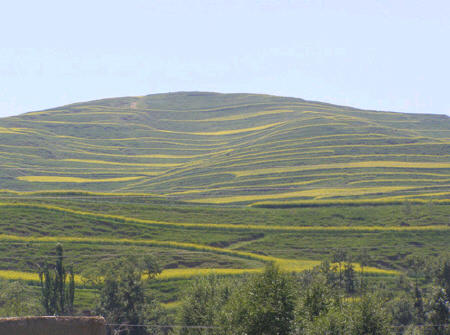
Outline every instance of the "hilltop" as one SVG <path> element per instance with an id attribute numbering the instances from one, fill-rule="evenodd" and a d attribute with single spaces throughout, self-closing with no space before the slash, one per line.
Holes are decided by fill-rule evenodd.
<path id="1" fill-rule="evenodd" d="M 202 92 L 179 92 L 138 97 L 112 98 L 81 103 L 0 119 L 0 188 L 4 194 L 44 191 L 66 193 L 76 190 L 106 194 L 141 194 L 167 197 L 179 200 L 221 204 L 272 204 L 277 201 L 287 203 L 347 200 L 446 199 L 450 193 L 450 118 L 444 115 L 410 114 L 364 110 L 299 99 L 253 94 L 225 94 Z"/>

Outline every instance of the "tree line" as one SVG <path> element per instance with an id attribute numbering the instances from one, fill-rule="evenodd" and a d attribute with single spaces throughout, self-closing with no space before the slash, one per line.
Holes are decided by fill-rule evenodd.
<path id="1" fill-rule="evenodd" d="M 214 335 L 235 334 L 240 335 L 367 335 L 407 334 L 412 335 L 450 335 L 450 256 L 432 260 L 411 256 L 408 261 L 408 276 L 400 275 L 392 282 L 369 279 L 364 272 L 370 258 L 366 252 L 355 258 L 360 266 L 357 272 L 354 267 L 353 257 L 344 250 L 337 249 L 330 260 L 313 269 L 297 274 L 283 272 L 274 264 L 268 264 L 262 273 L 235 277 L 211 275 L 196 278 L 185 291 L 176 315 L 170 314 L 157 300 L 149 287 L 161 270 L 157 260 L 151 256 L 131 257 L 120 257 L 100 264 L 95 268 L 83 274 L 87 286 L 97 289 L 96 304 L 89 313 L 105 316 L 109 334 L 145 335 L 149 334 Z M 54 264 L 45 263 L 40 266 L 40 288 L 39 301 L 33 301 L 29 287 L 19 282 L 0 282 L 0 316 L 15 316 L 35 314 L 56 315 L 74 315 L 75 282 L 73 267 L 64 264 L 63 247 L 58 244 L 55 251 L 57 260 Z"/>

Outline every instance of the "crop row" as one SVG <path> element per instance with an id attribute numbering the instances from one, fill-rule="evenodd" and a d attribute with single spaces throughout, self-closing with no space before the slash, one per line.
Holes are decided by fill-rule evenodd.
<path id="1" fill-rule="evenodd" d="M 109 161 L 95 160 L 73 159 L 63 159 L 59 161 L 68 162 L 75 162 L 93 164 L 111 165 L 130 166 L 134 166 L 155 167 L 173 167 L 181 165 L 182 164 L 176 163 L 133 163 L 115 162 Z"/>
<path id="2" fill-rule="evenodd" d="M 22 208 L 35 208 L 52 210 L 101 219 L 112 220 L 118 223 L 132 223 L 140 225 L 161 227 L 170 228 L 199 229 L 207 229 L 248 231 L 299 232 L 305 231 L 320 232 L 346 231 L 367 232 L 392 231 L 413 231 L 434 230 L 436 231 L 449 230 L 449 226 L 434 225 L 430 226 L 354 226 L 298 226 L 262 225 L 247 225 L 229 224 L 183 223 L 167 222 L 134 218 L 116 215 L 104 214 L 77 210 L 56 206 L 44 204 L 1 202 L 0 206 L 4 206 Z M 211 250 L 227 250 L 225 249 L 207 247 Z M 258 256 L 261 261 L 266 256 Z M 133 240 L 126 240 L 129 242 Z"/>
<path id="3" fill-rule="evenodd" d="M 273 174 L 277 173 L 292 172 L 325 169 L 337 169 L 360 168 L 404 168 L 427 169 L 450 169 L 450 163 L 409 162 L 393 161 L 363 161 L 359 162 L 337 163 L 326 164 L 310 165 L 287 167 L 266 168 L 258 169 L 251 169 L 239 171 L 229 171 L 238 177 L 253 175 Z"/>
<path id="4" fill-rule="evenodd" d="M 295 198 L 299 198 L 306 197 L 313 198 L 316 200 L 323 198 L 330 198 L 338 196 L 353 196 L 375 194 L 396 192 L 397 191 L 403 191 L 418 188 L 415 186 L 385 186 L 383 187 L 350 188 L 323 188 L 289 192 L 281 193 L 234 196 L 211 198 L 202 198 L 191 200 L 192 202 L 222 204 L 247 202 L 263 200 L 271 200 Z"/>
<path id="5" fill-rule="evenodd" d="M 210 132 L 185 132 L 179 131 L 165 130 L 159 129 L 157 130 L 161 132 L 172 133 L 184 134 L 193 135 L 211 136 L 230 135 L 238 134 L 242 133 L 256 131 L 271 128 L 278 125 L 284 124 L 284 122 L 277 122 L 271 124 L 253 127 L 249 128 L 245 128 L 230 130 L 225 130 Z"/>
<path id="6" fill-rule="evenodd" d="M 302 152 L 294 154 L 290 153 L 288 158 L 280 158 L 284 154 L 276 154 L 272 155 L 268 158 L 261 160 L 248 160 L 248 158 L 236 159 L 230 158 L 225 161 L 219 161 L 209 165 L 209 168 L 216 168 L 225 167 L 230 169 L 233 168 L 243 168 L 250 167 L 254 168 L 255 165 L 272 165 L 282 162 L 298 162 L 316 160 L 323 160 L 333 162 L 330 164 L 347 164 L 345 163 L 334 163 L 338 160 L 358 160 L 366 158 L 395 159 L 403 159 L 408 160 L 418 158 L 442 158 L 450 157 L 450 155 L 435 155 L 413 154 L 391 154 L 387 153 L 381 154 L 368 154 L 348 155 L 344 154 L 340 155 L 316 156 L 303 156 Z M 436 162 L 411 162 L 414 163 L 421 163 L 432 164 Z M 322 166 L 327 163 L 321 163 Z M 239 161 L 243 163 L 235 163 Z M 227 165 L 226 163 L 232 163 Z"/>
<path id="7" fill-rule="evenodd" d="M 50 190 L 28 191 L 17 191 L 5 189 L 0 189 L 0 194 L 3 193 L 24 196 L 43 196 L 41 195 L 54 196 L 62 195 L 71 196 L 75 195 L 78 196 L 93 196 L 124 197 L 128 196 L 135 197 L 135 196 L 142 197 L 161 197 L 161 195 L 149 193 L 120 193 L 116 192 L 112 193 L 104 192 L 94 192 L 83 190 L 66 190 L 68 189 L 60 190 Z M 1 202 L 0 206 L 2 206 Z"/>
<path id="8" fill-rule="evenodd" d="M 76 237 L 47 236 L 41 237 L 4 235 L 0 235 L 0 241 L 22 242 L 45 243 L 59 242 L 68 243 L 75 243 L 101 245 L 108 244 L 155 246 L 209 252 L 243 258 L 256 260 L 264 262 L 273 262 L 279 265 L 282 270 L 292 272 L 300 272 L 318 265 L 320 261 L 308 260 L 284 259 L 241 251 L 226 249 L 191 243 L 185 243 L 169 241 L 147 240 L 116 239 L 110 238 Z M 224 275 L 236 275 L 261 271 L 261 268 L 251 269 L 202 269 L 190 268 L 188 269 L 167 269 L 162 272 L 159 278 L 163 280 L 184 278 L 188 278 L 199 275 L 204 275 L 208 273 L 214 273 Z M 37 274 L 16 271 L 0 270 L 0 277 L 8 279 L 18 279 L 32 281 L 38 280 Z M 399 273 L 397 271 L 387 270 L 371 267 L 367 267 L 365 271 L 368 273 L 394 275 Z M 81 283 L 83 278 L 76 276 L 76 282 Z M 359 265 L 355 264 L 356 271 Z"/>
<path id="9" fill-rule="evenodd" d="M 211 122 L 230 121 L 247 119 L 259 116 L 267 115 L 271 115 L 285 113 L 302 113 L 302 111 L 285 109 L 279 109 L 277 110 L 267 110 L 259 112 L 248 113 L 244 114 L 229 115 L 227 116 L 195 120 L 190 119 L 188 120 L 174 120 L 166 119 L 171 121 L 188 122 Z"/>
<path id="10" fill-rule="evenodd" d="M 44 182 L 61 183 L 59 182 L 66 183 L 81 183 L 104 182 L 117 182 L 130 181 L 145 178 L 141 176 L 128 177 L 112 178 L 95 179 L 91 178 L 68 177 L 60 176 L 20 176 L 15 178 L 22 181 L 33 182 Z"/>
<path id="11" fill-rule="evenodd" d="M 252 203 L 251 206 L 255 207 L 272 208 L 308 207 L 314 207 L 345 206 L 365 206 L 394 205 L 401 205 L 406 203 L 413 203 L 422 204 L 433 203 L 437 204 L 450 205 L 450 199 L 429 199 L 413 198 L 416 197 L 420 197 L 450 195 L 450 192 L 441 192 L 439 193 L 429 193 L 413 195 L 384 197 L 383 198 L 365 199 L 339 200 L 334 199 L 328 200 L 302 200 L 280 201 L 265 201 Z M 423 226 L 430 228 L 434 226 Z M 449 230 L 450 226 L 447 226 Z"/>

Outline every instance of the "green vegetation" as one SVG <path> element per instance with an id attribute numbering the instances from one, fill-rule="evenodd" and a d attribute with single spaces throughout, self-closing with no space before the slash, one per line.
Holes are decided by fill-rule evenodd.
<path id="1" fill-rule="evenodd" d="M 181 92 L 177 93 L 100 100 L 69 105 L 54 109 L 29 113 L 0 120 L 0 188 L 9 193 L 37 191 L 66 192 L 70 190 L 80 190 L 85 192 L 157 195 L 203 203 L 238 204 L 280 201 L 327 201 L 364 199 L 376 201 L 448 199 L 450 187 L 450 122 L 447 116 L 407 114 L 367 111 L 298 99 L 263 95 Z"/>
<path id="2" fill-rule="evenodd" d="M 158 256 L 163 271 L 151 286 L 156 290 L 155 295 L 164 303 L 178 301 L 185 287 L 194 277 L 212 272 L 222 276 L 239 276 L 260 271 L 266 263 L 276 261 L 282 269 L 297 272 L 312 268 L 325 259 L 331 261 L 336 250 L 343 249 L 357 261 L 358 254 L 365 251 L 371 255 L 365 270 L 369 281 L 383 278 L 391 282 L 397 273 L 404 273 L 408 266 L 407 256 L 436 256 L 448 250 L 450 205 L 429 202 L 424 204 L 408 202 L 396 204 L 350 206 L 346 205 L 281 208 L 249 208 L 201 206 L 140 197 L 103 197 L 91 196 L 63 198 L 42 197 L 36 198 L 5 196 L 2 201 L 0 223 L 0 277 L 12 280 L 22 279 L 33 285 L 37 285 L 39 268 L 35 264 L 41 264 L 48 254 L 54 255 L 54 245 L 58 242 L 63 244 L 67 261 L 74 266 L 75 279 L 80 295 L 75 298 L 76 308 L 86 308 L 92 304 L 94 298 L 90 286 L 83 283 L 82 274 L 115 257 L 151 253 Z"/>
<path id="3" fill-rule="evenodd" d="M 176 93 L 86 102 L 0 120 L 0 315 L 20 315 L 44 312 L 37 302 L 41 292 L 39 274 L 45 266 L 62 257 L 54 249 L 58 242 L 64 247 L 64 263 L 73 267 L 76 291 L 73 308 L 76 314 L 88 310 L 110 313 L 108 306 L 115 304 L 116 310 L 108 316 L 112 322 L 122 323 L 124 313 L 136 322 L 169 322 L 173 317 L 188 323 L 194 311 L 193 324 L 227 324 L 242 333 L 264 333 L 259 320 L 283 319 L 281 323 L 264 323 L 262 327 L 270 333 L 324 334 L 334 326 L 337 334 L 371 333 L 363 325 L 372 323 L 380 335 L 386 332 L 384 317 L 389 314 L 393 324 L 405 330 L 417 324 L 441 323 L 446 299 L 434 287 L 448 288 L 445 275 L 434 268 L 437 281 L 432 283 L 421 259 L 435 260 L 449 251 L 450 229 L 450 124 L 448 117 L 374 112 L 294 99 L 260 95 L 196 93 Z M 140 257 L 153 255 L 161 267 L 145 275 Z M 392 305 L 385 305 L 386 296 L 373 296 L 370 291 L 383 291 L 380 287 L 395 291 Z M 268 284 L 275 282 L 282 288 L 271 303 L 263 305 L 270 292 L 279 292 Z M 131 289 L 136 295 L 136 306 L 127 308 L 126 294 Z M 185 334 L 216 334 L 213 329 L 192 329 Z M 273 310 L 277 299 L 291 301 L 292 305 Z M 414 282 L 413 295 L 398 282 L 409 283 Z M 142 313 L 132 308 L 151 309 L 157 314 Z M 420 313 L 414 307 L 420 297 L 423 308 Z M 31 297 L 26 303 L 19 302 L 23 295 Z M 196 296 L 199 304 L 186 305 Z M 315 287 L 308 278 L 316 280 L 319 285 Z"/>
<path id="4" fill-rule="evenodd" d="M 75 294 L 75 282 L 73 269 L 71 266 L 66 269 L 63 263 L 64 258 L 62 245 L 58 244 L 56 247 L 56 264 L 51 268 L 48 263 L 45 263 L 39 274 L 42 293 L 42 304 L 47 315 L 59 315 L 72 314 Z M 67 283 L 67 278 L 70 281 Z"/>

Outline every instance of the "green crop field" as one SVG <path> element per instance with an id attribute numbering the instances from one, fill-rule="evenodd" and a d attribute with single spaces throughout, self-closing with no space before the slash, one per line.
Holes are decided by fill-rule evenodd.
<path id="1" fill-rule="evenodd" d="M 275 262 L 285 271 L 298 272 L 308 269 L 331 257 L 338 248 L 344 249 L 356 258 L 364 249 L 371 255 L 370 266 L 366 271 L 368 277 L 391 279 L 404 272 L 409 255 L 436 256 L 450 251 L 450 120 L 447 116 L 369 111 L 297 99 L 263 95 L 183 92 L 100 100 L 77 104 L 0 119 L 0 278 L 25 281 L 34 287 L 38 285 L 37 266 L 50 257 L 57 242 L 63 243 L 68 262 L 75 265 L 79 308 L 93 305 L 96 297 L 83 274 L 100 262 L 124 255 L 155 254 L 164 269 L 152 286 L 162 301 L 174 306 L 192 277 L 213 272 L 219 275 L 240 275 L 260 271 L 266 262 Z"/>

